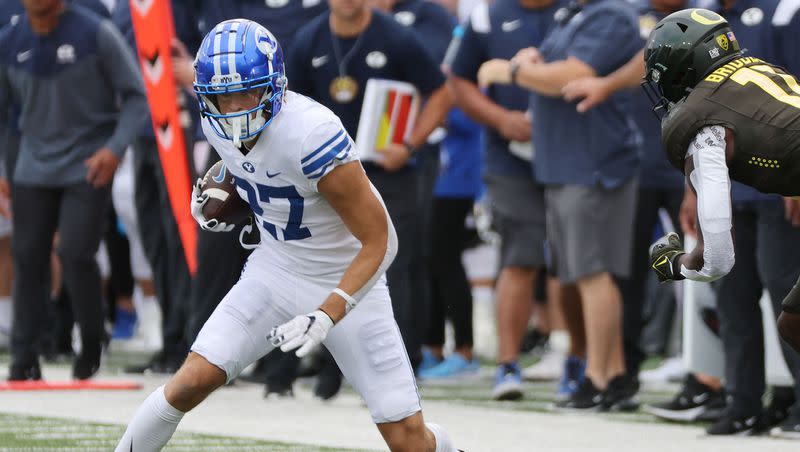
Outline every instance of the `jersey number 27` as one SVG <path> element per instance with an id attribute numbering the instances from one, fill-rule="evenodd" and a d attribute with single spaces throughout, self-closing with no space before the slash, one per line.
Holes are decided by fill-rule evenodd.
<path id="1" fill-rule="evenodd" d="M 275 187 L 259 184 L 253 185 L 247 181 L 237 177 L 235 179 L 236 185 L 246 192 L 249 205 L 257 216 L 262 217 L 264 213 L 260 203 L 270 203 L 270 199 L 288 199 L 290 207 L 286 228 L 282 229 L 269 222 L 262 220 L 262 226 L 277 240 L 301 240 L 311 236 L 309 229 L 301 225 L 303 217 L 304 205 L 304 198 L 299 194 L 294 186 Z M 283 233 L 281 238 L 278 234 L 278 228 Z"/>

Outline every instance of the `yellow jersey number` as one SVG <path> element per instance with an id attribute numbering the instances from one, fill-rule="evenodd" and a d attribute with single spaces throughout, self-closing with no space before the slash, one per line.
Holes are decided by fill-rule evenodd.
<path id="1" fill-rule="evenodd" d="M 743 86 L 749 83 L 753 83 L 775 99 L 781 102 L 800 109 L 800 87 L 794 77 L 787 74 L 777 74 L 772 67 L 765 65 L 756 65 L 748 67 L 742 68 L 731 75 L 730 79 Z M 793 93 L 788 93 L 782 88 L 771 78 L 766 73 L 777 75 L 783 79 Z"/>

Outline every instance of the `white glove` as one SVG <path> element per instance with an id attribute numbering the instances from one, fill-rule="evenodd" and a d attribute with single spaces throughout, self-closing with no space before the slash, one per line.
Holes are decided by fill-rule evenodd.
<path id="1" fill-rule="evenodd" d="M 320 309 L 306 315 L 300 315 L 287 322 L 272 329 L 269 334 L 268 338 L 274 347 L 279 347 L 284 353 L 299 347 L 296 353 L 297 356 L 302 358 L 323 341 L 334 324 L 330 317 Z"/>
<path id="2" fill-rule="evenodd" d="M 199 177 L 192 190 L 192 197 L 190 206 L 191 214 L 203 230 L 213 232 L 228 232 L 234 229 L 235 225 L 222 222 L 220 222 L 216 219 L 206 220 L 202 212 L 203 207 L 209 198 L 207 194 L 202 194 L 200 188 L 202 181 Z"/>

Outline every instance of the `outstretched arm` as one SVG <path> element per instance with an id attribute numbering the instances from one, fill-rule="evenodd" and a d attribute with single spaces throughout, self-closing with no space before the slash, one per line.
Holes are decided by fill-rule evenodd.
<path id="1" fill-rule="evenodd" d="M 701 129 L 691 144 L 687 154 L 685 171 L 689 188 L 696 196 L 697 226 L 697 244 L 691 252 L 685 253 L 678 249 L 680 244 L 676 237 L 667 236 L 656 242 L 651 249 L 651 265 L 661 280 L 677 280 L 686 278 L 698 281 L 712 281 L 726 275 L 734 265 L 735 260 L 733 244 L 731 203 L 730 196 L 730 182 L 725 156 L 726 152 L 725 128 L 721 126 L 711 126 Z"/>

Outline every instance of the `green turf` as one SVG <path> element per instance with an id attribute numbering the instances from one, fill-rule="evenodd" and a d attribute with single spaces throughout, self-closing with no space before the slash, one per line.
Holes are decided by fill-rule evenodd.
<path id="1" fill-rule="evenodd" d="M 122 426 L 82 422 L 62 419 L 0 414 L 0 452 L 11 451 L 59 451 L 104 452 L 113 450 L 124 429 Z M 195 434 L 178 432 L 164 449 L 165 452 L 193 451 L 218 451 L 243 452 L 247 451 L 270 452 L 290 452 L 357 451 L 353 449 L 339 449 L 297 444 Z"/>

